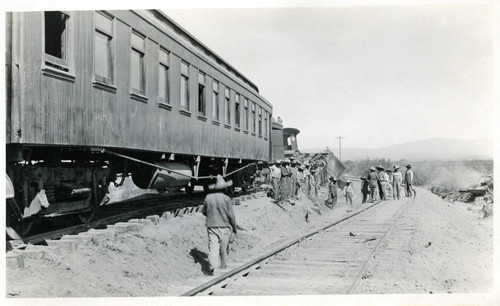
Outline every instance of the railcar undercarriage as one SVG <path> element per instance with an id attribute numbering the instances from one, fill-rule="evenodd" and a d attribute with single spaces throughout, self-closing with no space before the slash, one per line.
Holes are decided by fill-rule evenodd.
<path id="1" fill-rule="evenodd" d="M 116 182 L 118 174 L 123 178 L 130 176 L 137 187 L 144 189 L 156 189 L 159 193 L 172 189 L 185 188 L 187 193 L 192 193 L 196 185 L 201 185 L 207 192 L 209 184 L 213 182 L 216 175 L 220 174 L 233 181 L 232 193 L 234 187 L 244 186 L 250 182 L 256 166 L 256 162 L 218 158 L 133 151 L 119 153 L 102 149 L 45 147 L 7 145 L 7 174 L 12 182 L 14 197 L 7 199 L 7 231 L 10 238 L 17 239 L 28 234 L 34 220 L 65 215 L 76 215 L 81 223 L 88 223 L 93 219 L 98 208 L 109 200 L 107 196 L 109 183 L 119 186 L 121 182 Z"/>

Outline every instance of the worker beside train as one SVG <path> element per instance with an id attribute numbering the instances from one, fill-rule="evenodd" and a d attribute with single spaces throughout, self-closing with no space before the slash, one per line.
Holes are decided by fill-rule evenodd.
<path id="1" fill-rule="evenodd" d="M 283 201 L 288 199 L 291 195 L 291 178 L 292 174 L 290 168 L 290 160 L 287 158 L 285 158 L 282 163 L 281 170 L 280 191 L 280 200 Z"/>
<path id="2" fill-rule="evenodd" d="M 393 187 L 393 183 L 392 170 L 390 169 L 386 169 L 385 171 L 388 179 L 385 185 L 386 197 L 387 199 L 391 198 L 394 199 Z"/>
<path id="3" fill-rule="evenodd" d="M 400 193 L 402 181 L 402 175 L 400 171 L 399 173 L 399 169 L 400 167 L 394 164 L 392 176 L 393 194 L 394 199 L 400 199 Z"/>
<path id="4" fill-rule="evenodd" d="M 325 204 L 327 206 L 330 208 L 332 208 L 336 205 L 337 201 L 337 197 L 338 191 L 335 177 L 331 176 L 329 179 L 328 190 L 328 197 Z"/>
<path id="5" fill-rule="evenodd" d="M 370 189 L 370 185 L 368 180 L 367 177 L 361 177 L 361 186 L 362 200 L 362 204 L 366 203 L 369 199 L 370 196 L 370 202 L 371 200 L 370 193 L 371 193 Z"/>
<path id="6" fill-rule="evenodd" d="M 346 199 L 347 212 L 351 212 L 353 209 L 353 197 L 354 193 L 353 189 L 351 185 L 351 181 L 347 179 L 346 184 L 346 185 L 343 190 L 343 193 Z"/>
<path id="7" fill-rule="evenodd" d="M 217 175 L 215 184 L 208 187 L 211 191 L 206 195 L 201 213 L 206 216 L 206 224 L 208 236 L 208 258 L 211 276 L 215 269 L 226 269 L 226 265 L 228 254 L 228 246 L 232 235 L 236 235 L 237 232 L 236 221 L 231 199 L 223 193 L 223 190 L 232 185 L 232 181 L 226 182 L 221 175 Z"/>
<path id="8" fill-rule="evenodd" d="M 405 185 L 405 189 L 406 197 L 410 197 L 412 194 L 413 175 L 412 167 L 409 163 L 406 167 L 407 169 L 405 173 L 405 180 L 404 178 Z"/>
<path id="9" fill-rule="evenodd" d="M 305 167 L 301 165 L 298 167 L 297 182 L 297 189 L 296 193 L 297 199 L 301 199 L 303 193 L 303 189 L 305 185 L 305 172 L 304 174 Z"/>
<path id="10" fill-rule="evenodd" d="M 297 198 L 297 194 L 298 174 L 298 170 L 297 163 L 295 160 L 291 160 L 291 165 L 290 169 L 291 173 L 291 177 L 290 181 L 291 187 L 291 192 L 290 196 L 294 198 Z"/>
<path id="11" fill-rule="evenodd" d="M 386 186 L 388 179 L 387 175 L 385 172 L 385 168 L 380 165 L 375 168 L 379 171 L 378 174 L 378 183 L 380 196 L 380 200 L 386 200 L 387 198 L 387 191 Z"/>
<path id="12" fill-rule="evenodd" d="M 274 161 L 270 163 L 271 167 L 270 168 L 270 173 L 271 181 L 273 189 L 273 199 L 278 202 L 280 199 L 280 190 L 279 190 L 281 175 L 281 171 L 280 166 L 281 162 L 278 160 L 279 161 Z"/>
<path id="13" fill-rule="evenodd" d="M 371 194 L 371 202 L 374 202 L 378 197 L 378 188 L 379 190 L 378 183 L 378 176 L 374 167 L 370 167 L 370 173 L 368 174 L 368 178 Z"/>

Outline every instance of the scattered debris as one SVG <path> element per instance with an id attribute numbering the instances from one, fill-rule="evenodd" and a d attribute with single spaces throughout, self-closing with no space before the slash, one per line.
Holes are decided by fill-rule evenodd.
<path id="1" fill-rule="evenodd" d="M 308 211 L 306 212 L 305 221 L 308 222 L 309 222 L 309 217 L 311 213 Z"/>
<path id="2" fill-rule="evenodd" d="M 376 237 L 369 237 L 371 238 L 367 238 L 363 241 L 359 241 L 355 243 L 365 243 L 371 241 L 373 241 L 377 239 Z"/>
<path id="3" fill-rule="evenodd" d="M 478 210 L 481 218 L 487 217 L 493 214 L 493 176 L 488 176 L 483 178 L 483 180 L 480 184 L 476 184 L 471 186 L 459 189 L 439 187 L 435 186 L 431 187 L 431 192 L 439 196 L 443 199 L 452 203 L 456 201 L 467 203 L 470 203 L 476 206 L 476 209 L 471 207 L 470 210 Z"/>

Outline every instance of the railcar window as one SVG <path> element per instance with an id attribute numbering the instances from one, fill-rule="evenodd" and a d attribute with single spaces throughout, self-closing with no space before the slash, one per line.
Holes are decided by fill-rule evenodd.
<path id="1" fill-rule="evenodd" d="M 145 39 L 139 33 L 132 32 L 131 43 L 131 69 L 130 73 L 131 79 L 131 88 L 133 92 L 145 95 L 145 66 L 144 62 L 145 52 Z"/>
<path id="2" fill-rule="evenodd" d="M 260 137 L 262 134 L 262 107 L 258 106 L 258 117 L 259 115 L 258 124 L 258 133 Z"/>
<path id="3" fill-rule="evenodd" d="M 230 89 L 226 87 L 225 90 L 225 123 L 228 125 L 230 125 L 230 106 L 231 108 L 230 101 Z"/>
<path id="4" fill-rule="evenodd" d="M 95 19 L 94 54 L 94 72 L 96 81 L 103 82 L 109 84 L 113 84 L 113 47 L 112 43 L 113 37 L 113 17 L 103 13 L 95 12 L 94 15 Z"/>
<path id="5" fill-rule="evenodd" d="M 205 74 L 201 72 L 199 73 L 198 82 L 198 113 L 203 116 L 207 115 L 206 114 L 206 110 L 205 91 Z"/>
<path id="6" fill-rule="evenodd" d="M 268 137 L 268 115 L 267 111 L 264 111 L 264 122 L 265 120 L 264 127 L 264 137 Z"/>
<path id="7" fill-rule="evenodd" d="M 248 104 L 248 99 L 246 98 L 244 98 L 244 130 L 248 130 L 249 125 L 248 124 L 249 111 Z"/>
<path id="8" fill-rule="evenodd" d="M 164 50 L 160 48 L 159 53 L 159 79 L 158 77 L 159 83 L 159 100 L 163 103 L 170 104 L 169 97 L 169 52 Z"/>
<path id="9" fill-rule="evenodd" d="M 255 133 L 256 131 L 256 104 L 254 103 L 252 103 L 252 132 Z"/>
<path id="10" fill-rule="evenodd" d="M 44 13 L 45 39 L 45 54 L 49 56 L 46 59 L 46 63 L 53 67 L 67 71 L 68 41 L 69 41 L 68 32 L 68 23 L 69 17 L 67 14 L 57 11 L 48 11 Z"/>
<path id="11" fill-rule="evenodd" d="M 213 116 L 214 120 L 219 121 L 220 121 L 219 110 L 220 109 L 219 104 L 219 84 L 218 82 L 214 80 L 213 83 L 212 99 L 213 107 Z"/>
<path id="12" fill-rule="evenodd" d="M 235 96 L 235 125 L 236 127 L 240 127 L 240 96 L 241 95 L 237 94 Z"/>
<path id="13" fill-rule="evenodd" d="M 180 96 L 180 104 L 182 109 L 189 111 L 189 66 L 186 62 L 181 62 L 181 82 L 180 91 L 181 89 Z"/>

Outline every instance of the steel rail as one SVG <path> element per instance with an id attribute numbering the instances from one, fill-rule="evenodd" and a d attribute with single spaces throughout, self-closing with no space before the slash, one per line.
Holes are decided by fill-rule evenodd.
<path id="1" fill-rule="evenodd" d="M 94 228 L 100 227 L 136 217 L 139 216 L 150 214 L 160 211 L 167 211 L 198 206 L 202 204 L 204 200 L 189 201 L 183 200 L 177 200 L 179 201 L 166 203 L 132 211 L 111 216 L 96 220 L 86 224 L 77 225 L 44 233 L 34 235 L 19 239 L 25 244 L 29 243 L 36 244 L 43 242 L 48 239 L 56 239 L 61 237 L 64 235 L 76 234 Z M 146 200 L 139 200 L 138 203 Z M 126 202 L 135 202 L 130 200 Z M 112 204 L 116 206 L 121 204 Z M 19 244 L 19 240 L 15 240 Z M 151 202 L 151 199 L 147 200 Z"/>
<path id="2" fill-rule="evenodd" d="M 414 198 L 410 198 L 408 202 L 401 210 L 401 212 L 394 222 L 386 232 L 375 247 L 374 248 L 369 257 L 366 261 L 355 280 L 349 288 L 347 292 L 347 294 L 351 294 L 358 285 L 363 276 L 372 260 L 374 258 L 375 254 L 379 249 L 393 230 L 396 225 L 408 209 L 408 208 L 412 206 L 411 203 L 414 202 Z"/>
<path id="3" fill-rule="evenodd" d="M 308 233 L 290 241 L 267 253 L 249 262 L 227 272 L 197 287 L 182 294 L 181 296 L 193 296 L 239 273 L 262 261 L 300 242 L 309 237 L 336 225 L 349 219 L 377 205 L 382 202 L 380 200 L 366 207 L 361 210 L 351 214 L 332 223 L 314 230 Z"/>

